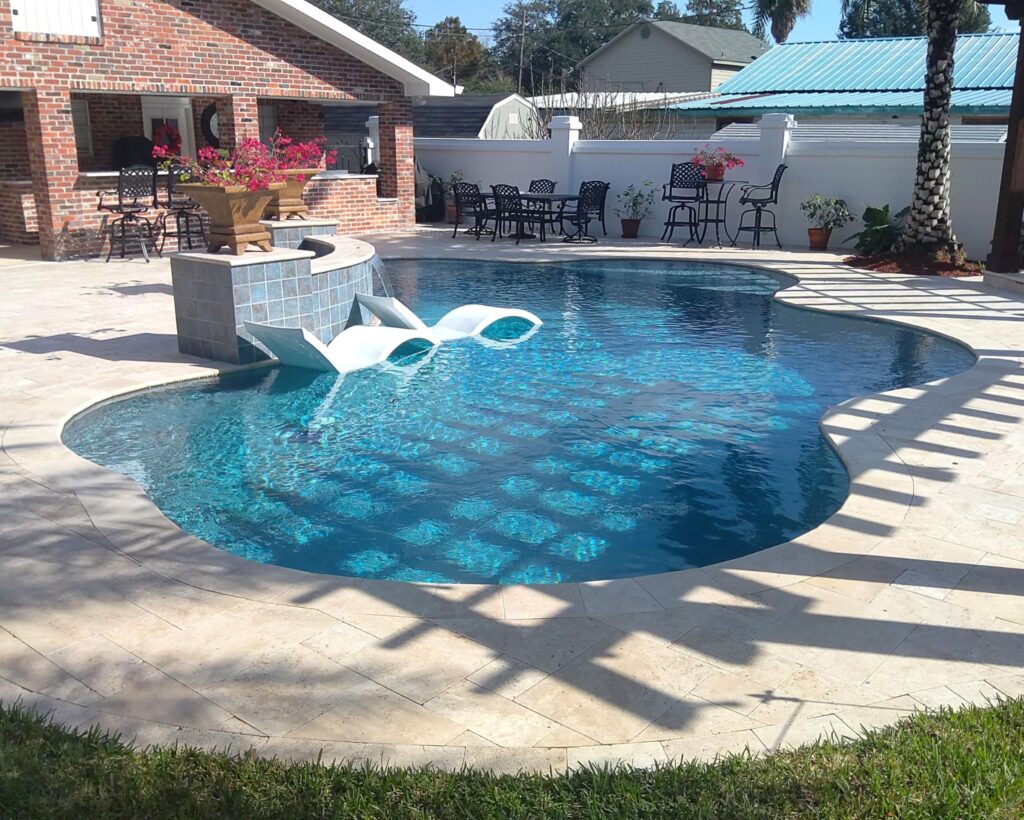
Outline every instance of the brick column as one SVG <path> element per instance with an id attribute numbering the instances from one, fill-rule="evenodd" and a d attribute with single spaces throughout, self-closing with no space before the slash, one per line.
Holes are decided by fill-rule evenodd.
<path id="1" fill-rule="evenodd" d="M 79 209 L 76 188 L 79 172 L 69 90 L 65 88 L 40 88 L 22 93 L 28 154 L 38 221 L 42 258 L 59 260 L 69 256 L 69 249 L 64 247 L 64 231 L 70 229 Z"/>
<path id="2" fill-rule="evenodd" d="M 239 95 L 217 99 L 218 123 L 218 135 L 221 149 L 233 150 L 241 140 L 250 137 L 259 139 L 259 121 L 257 100 L 255 96 Z"/>
<path id="3" fill-rule="evenodd" d="M 378 162 L 381 198 L 398 198 L 403 224 L 412 224 L 415 220 L 415 174 L 413 152 L 413 134 L 411 104 L 407 98 L 378 105 L 379 133 Z"/>

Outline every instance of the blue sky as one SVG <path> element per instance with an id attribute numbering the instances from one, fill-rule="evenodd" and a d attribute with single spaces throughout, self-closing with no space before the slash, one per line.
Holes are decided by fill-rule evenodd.
<path id="1" fill-rule="evenodd" d="M 473 28 L 485 28 L 490 26 L 498 15 L 504 3 L 484 0 L 405 0 L 408 7 L 417 14 L 417 23 L 430 25 L 447 16 L 459 16 L 465 26 Z M 798 22 L 789 41 L 828 39 L 834 39 L 838 28 L 840 4 L 838 0 L 817 0 L 812 5 L 812 13 Z M 1000 6 L 991 8 L 995 27 L 1016 30 L 1016 24 L 1010 24 Z M 683 8 L 686 3 L 679 1 L 678 5 Z"/>

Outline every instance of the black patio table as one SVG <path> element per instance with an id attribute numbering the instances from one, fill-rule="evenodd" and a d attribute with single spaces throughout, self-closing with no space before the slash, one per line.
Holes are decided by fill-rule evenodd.
<path id="1" fill-rule="evenodd" d="M 578 194 L 538 193 L 520 192 L 520 201 L 526 205 L 540 205 L 546 210 L 550 210 L 557 202 L 562 208 L 568 203 L 579 200 Z M 512 234 L 509 238 L 520 239 L 530 239 L 537 238 L 535 234 L 525 232 L 520 234 Z M 483 198 L 493 200 L 493 193 L 482 193 Z M 541 241 L 544 241 L 543 225 L 541 235 Z"/>
<path id="2" fill-rule="evenodd" d="M 703 243 L 709 225 L 714 225 L 717 246 L 722 247 L 719 230 L 719 225 L 723 228 L 730 243 L 735 242 L 726 225 L 729 198 L 734 188 L 738 185 L 748 184 L 746 180 L 731 179 L 727 180 L 705 180 L 705 197 L 698 202 L 698 219 L 701 225 L 700 235 L 698 239 L 699 244 Z"/>

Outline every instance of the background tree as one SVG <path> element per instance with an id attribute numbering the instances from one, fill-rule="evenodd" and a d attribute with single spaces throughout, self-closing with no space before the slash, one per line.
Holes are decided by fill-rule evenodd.
<path id="1" fill-rule="evenodd" d="M 403 0 L 311 0 L 314 4 L 364 34 L 419 65 L 424 62 L 423 41 L 415 24 L 415 14 L 405 7 Z"/>
<path id="2" fill-rule="evenodd" d="M 844 0 L 838 37 L 850 39 L 870 37 L 905 36 L 921 36 L 926 34 L 927 0 Z M 958 33 L 984 33 L 991 29 L 991 17 L 986 6 L 975 2 L 965 2 L 962 7 Z"/>
<path id="3" fill-rule="evenodd" d="M 659 20 L 672 21 L 678 21 L 683 19 L 684 15 L 677 4 L 671 0 L 659 0 L 654 12 L 654 18 Z"/>
<path id="4" fill-rule="evenodd" d="M 698 25 L 733 29 L 747 31 L 743 20 L 741 0 L 689 0 L 686 13 L 682 18 L 684 22 Z"/>
<path id="5" fill-rule="evenodd" d="M 446 17 L 426 31 L 424 35 L 424 54 L 427 68 L 451 83 L 469 86 L 485 67 L 488 59 L 487 51 L 477 36 L 467 30 L 458 17 Z"/>
<path id="6" fill-rule="evenodd" d="M 518 0 L 505 6 L 494 27 L 495 33 L 493 52 L 495 61 L 502 72 L 512 77 L 518 77 L 521 45 L 523 58 L 523 93 L 537 94 L 542 89 L 573 84 L 572 71 L 578 62 L 637 20 L 651 18 L 655 12 L 651 0 Z"/>
<path id="7" fill-rule="evenodd" d="M 753 15 L 753 25 L 750 32 L 765 41 L 768 29 L 777 43 L 784 43 L 788 38 L 798 19 L 809 14 L 812 0 L 752 0 L 751 7 Z"/>

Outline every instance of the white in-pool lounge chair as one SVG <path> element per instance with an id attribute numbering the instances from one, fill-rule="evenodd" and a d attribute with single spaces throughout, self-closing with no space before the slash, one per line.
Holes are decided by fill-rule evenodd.
<path id="1" fill-rule="evenodd" d="M 444 341 L 478 335 L 496 322 L 508 318 L 520 318 L 537 327 L 542 321 L 529 311 L 472 304 L 462 306 L 451 311 L 432 327 L 428 327 L 407 307 L 395 298 L 357 295 L 357 302 L 379 319 L 380 325 L 351 324 L 326 345 L 303 328 L 286 328 L 245 321 L 246 330 L 267 347 L 282 364 L 313 369 L 345 373 L 382 363 L 401 347 L 408 345 L 421 348 L 437 346 Z"/>

